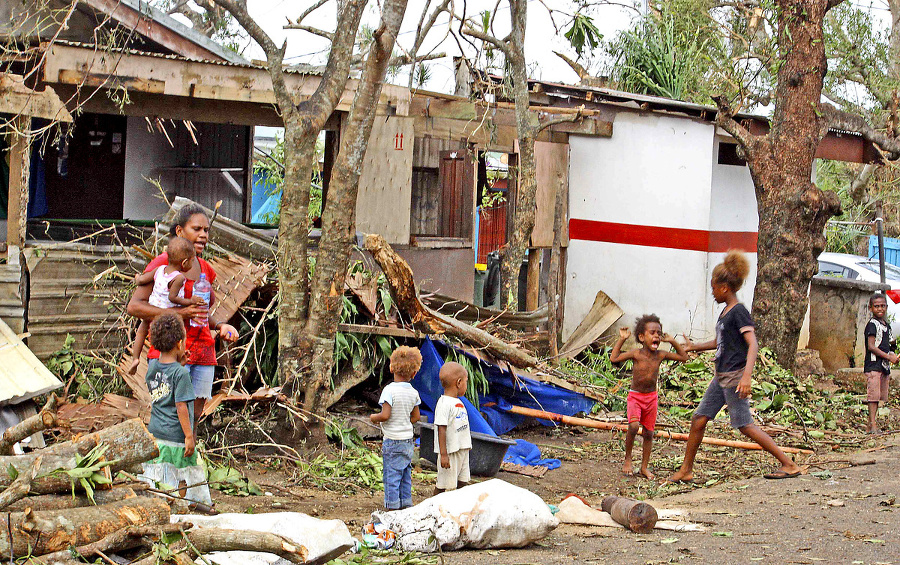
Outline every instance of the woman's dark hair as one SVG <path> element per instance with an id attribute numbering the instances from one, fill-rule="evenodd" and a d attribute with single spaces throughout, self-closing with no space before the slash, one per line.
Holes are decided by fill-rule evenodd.
<path id="1" fill-rule="evenodd" d="M 205 209 L 200 204 L 192 203 L 185 206 L 178 211 L 170 227 L 170 236 L 176 236 L 176 227 L 184 227 L 194 215 L 201 214 L 210 219 Z"/>
<path id="2" fill-rule="evenodd" d="M 718 264 L 713 270 L 711 279 L 714 284 L 724 284 L 729 287 L 731 291 L 736 292 L 742 287 L 744 281 L 749 274 L 750 266 L 749 262 L 744 253 L 738 250 L 729 250 L 722 263 Z"/>
<path id="3" fill-rule="evenodd" d="M 153 320 L 150 326 L 149 332 L 151 345 L 161 352 L 168 352 L 174 349 L 178 342 L 185 339 L 185 332 L 184 323 L 179 316 L 172 314 L 162 314 Z"/>

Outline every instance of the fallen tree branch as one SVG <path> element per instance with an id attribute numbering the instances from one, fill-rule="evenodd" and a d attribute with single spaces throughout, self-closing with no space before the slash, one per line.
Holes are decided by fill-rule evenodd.
<path id="1" fill-rule="evenodd" d="M 13 449 L 14 445 L 36 433 L 58 426 L 57 412 L 58 399 L 54 393 L 37 415 L 32 416 L 5 430 L 0 438 L 0 455 L 13 455 Z"/>
<path id="2" fill-rule="evenodd" d="M 485 349 L 493 355 L 521 368 L 536 367 L 540 365 L 539 360 L 528 353 L 480 329 L 430 309 L 421 302 L 415 283 L 412 270 L 403 258 L 397 254 L 381 235 L 370 234 L 365 237 L 364 248 L 370 252 L 385 274 L 394 301 L 401 312 L 410 318 L 417 330 L 433 335 L 448 334 Z"/>
<path id="3" fill-rule="evenodd" d="M 98 490 L 93 493 L 93 501 L 85 494 L 78 494 L 74 496 L 70 494 L 51 494 L 26 497 L 9 505 L 5 510 L 9 512 L 23 512 L 29 508 L 33 511 L 58 510 L 106 504 L 135 497 L 137 496 L 132 487 L 118 487 L 107 490 Z M 140 486 L 144 486 L 143 482 Z"/>
<path id="4" fill-rule="evenodd" d="M 181 523 L 177 524 L 170 524 L 129 526 L 115 532 L 95 542 L 71 549 L 67 549 L 39 557 L 39 561 L 48 565 L 68 565 L 81 564 L 84 562 L 73 558 L 73 553 L 82 558 L 89 558 L 102 553 L 121 551 L 147 545 L 150 540 L 154 541 L 165 535 L 178 533 L 180 529 L 193 527 L 191 523 Z"/>
<path id="5" fill-rule="evenodd" d="M 220 551 L 249 551 L 270 553 L 278 556 L 292 563 L 304 565 L 307 561 L 308 551 L 304 546 L 295 544 L 286 538 L 272 533 L 247 530 L 232 530 L 216 528 L 197 528 L 183 533 L 186 539 L 175 543 L 169 548 L 173 553 L 186 551 L 189 545 L 198 552 L 202 554 Z M 155 565 L 158 559 L 154 554 L 131 564 L 135 565 Z"/>
<path id="6" fill-rule="evenodd" d="M 583 418 L 571 417 L 549 412 L 516 406 L 512 406 L 505 410 L 511 413 L 572 425 L 581 426 L 596 429 L 627 432 L 629 425 L 604 422 Z M 704 437 L 702 443 L 719 446 L 731 447 L 749 450 L 761 450 L 762 448 L 758 443 L 729 440 L 717 438 Z M 657 430 L 654 435 L 659 438 L 687 441 L 688 434 L 663 431 Z M 781 447 L 783 452 L 797 454 L 814 454 L 811 450 L 789 447 Z"/>
<path id="7" fill-rule="evenodd" d="M 27 472 L 20 472 L 16 478 L 0 495 L 0 509 L 5 508 L 27 496 L 31 489 L 32 482 L 39 472 L 42 462 L 42 457 L 39 456 L 33 460 Z"/>

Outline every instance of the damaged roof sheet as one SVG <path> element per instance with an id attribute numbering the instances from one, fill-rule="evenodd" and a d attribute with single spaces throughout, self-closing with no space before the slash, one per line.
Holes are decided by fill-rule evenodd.
<path id="1" fill-rule="evenodd" d="M 9 404 L 15 404 L 49 392 L 62 387 L 63 383 L 41 363 L 34 354 L 11 329 L 6 323 L 0 320 L 0 405 Z"/>

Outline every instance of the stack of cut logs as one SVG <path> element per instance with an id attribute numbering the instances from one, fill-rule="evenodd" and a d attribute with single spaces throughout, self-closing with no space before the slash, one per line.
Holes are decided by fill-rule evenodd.
<path id="1" fill-rule="evenodd" d="M 293 563 L 306 563 L 307 549 L 271 533 L 193 527 L 188 523 L 170 524 L 170 500 L 151 493 L 143 484 L 116 479 L 118 472 L 132 470 L 159 455 L 155 440 L 139 418 L 22 455 L 9 455 L 16 443 L 43 429 L 58 427 L 55 396 L 40 413 L 7 430 L 0 439 L 0 474 L 0 557 L 9 562 L 27 556 L 32 563 L 76 565 L 101 559 L 106 563 L 114 562 L 108 555 L 123 553 L 134 557 L 131 563 L 145 565 L 160 563 L 192 564 L 197 555 L 215 551 L 242 550 L 273 553 Z M 66 472 L 80 467 L 78 461 L 99 446 L 103 449 L 103 471 L 113 481 L 107 485 L 98 485 L 92 500 Z M 151 547 L 163 537 L 176 539 L 166 552 L 153 552 Z"/>

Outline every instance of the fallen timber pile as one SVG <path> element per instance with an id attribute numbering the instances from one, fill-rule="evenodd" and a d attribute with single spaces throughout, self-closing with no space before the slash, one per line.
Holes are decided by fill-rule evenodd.
<path id="1" fill-rule="evenodd" d="M 275 534 L 208 528 L 193 529 L 190 523 L 171 524 L 170 502 L 178 499 L 145 494 L 161 492 L 147 485 L 116 479 L 117 472 L 136 467 L 158 456 L 157 443 L 139 418 L 131 420 L 18 456 L 0 456 L 0 462 L 10 473 L 0 479 L 0 528 L 5 534 L 0 536 L 0 558 L 11 561 L 28 556 L 30 563 L 72 565 L 100 558 L 111 563 L 110 553 L 128 554 L 132 563 L 187 563 L 203 554 L 215 551 L 246 550 L 269 552 L 293 563 L 307 563 L 307 549 Z M 8 430 L 2 441 L 13 441 L 58 424 L 55 397 L 51 398 L 41 413 Z M 153 552 L 152 545 L 174 536 L 166 553 Z"/>

